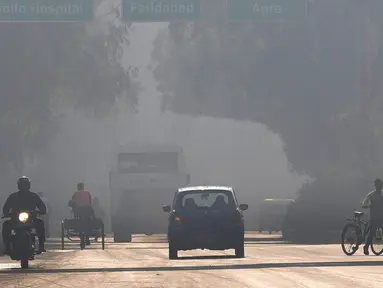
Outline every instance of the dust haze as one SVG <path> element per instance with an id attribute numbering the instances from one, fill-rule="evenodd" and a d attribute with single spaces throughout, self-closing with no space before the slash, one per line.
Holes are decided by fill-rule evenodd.
<path id="1" fill-rule="evenodd" d="M 240 202 L 250 204 L 248 215 L 254 214 L 256 203 L 263 198 L 272 197 L 295 198 L 297 191 L 302 184 L 303 178 L 292 171 L 283 151 L 283 144 L 277 134 L 269 132 L 264 125 L 243 121 L 205 117 L 196 117 L 175 115 L 170 112 L 161 112 L 161 96 L 156 90 L 157 85 L 152 73 L 152 68 L 156 65 L 151 58 L 154 40 L 160 29 L 167 28 L 162 24 L 134 24 L 131 44 L 125 52 L 124 65 L 135 65 L 140 69 L 139 80 L 142 89 L 139 96 L 138 113 L 134 113 L 128 108 L 129 104 L 121 101 L 113 114 L 102 118 L 91 117 L 79 111 L 65 110 L 62 114 L 59 132 L 42 158 L 29 165 L 25 173 L 31 177 L 33 190 L 43 190 L 61 216 L 68 214 L 67 202 L 75 190 L 77 181 L 84 181 L 87 189 L 101 200 L 101 204 L 108 210 L 108 173 L 111 166 L 111 159 L 118 146 L 132 142 L 157 143 L 176 143 L 183 147 L 185 155 L 187 167 L 191 175 L 191 183 L 235 186 Z"/>

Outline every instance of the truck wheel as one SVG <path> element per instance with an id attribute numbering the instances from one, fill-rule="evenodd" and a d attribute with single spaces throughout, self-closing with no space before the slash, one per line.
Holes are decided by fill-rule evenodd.
<path id="1" fill-rule="evenodd" d="M 29 267 L 29 259 L 27 258 L 20 260 L 21 268 L 24 269 L 28 269 Z"/>
<path id="2" fill-rule="evenodd" d="M 177 259 L 178 257 L 178 251 L 176 247 L 174 247 L 174 243 L 173 245 L 170 241 L 169 244 L 169 258 L 170 260 Z"/>
<path id="3" fill-rule="evenodd" d="M 244 241 L 242 241 L 242 242 L 238 244 L 238 245 L 235 249 L 235 256 L 238 258 L 243 258 L 245 257 L 244 252 Z"/>
<path id="4" fill-rule="evenodd" d="M 115 231 L 114 234 L 114 242 L 117 243 L 128 243 L 132 242 L 132 234 L 128 232 L 120 231 Z"/>
<path id="5" fill-rule="evenodd" d="M 80 248 L 81 250 L 85 249 L 86 244 L 85 241 L 86 243 L 85 234 L 84 236 L 81 232 L 80 239 Z"/>

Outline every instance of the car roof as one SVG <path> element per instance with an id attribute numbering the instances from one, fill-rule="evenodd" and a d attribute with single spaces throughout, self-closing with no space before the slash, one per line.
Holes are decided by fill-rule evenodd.
<path id="1" fill-rule="evenodd" d="M 220 190 L 224 191 L 233 192 L 233 188 L 228 186 L 213 186 L 203 185 L 201 186 L 197 186 L 183 187 L 178 189 L 178 193 L 193 191 L 200 190 Z"/>

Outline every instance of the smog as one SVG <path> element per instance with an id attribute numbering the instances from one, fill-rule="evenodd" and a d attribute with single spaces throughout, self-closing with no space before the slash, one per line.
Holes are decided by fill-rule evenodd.
<path id="1" fill-rule="evenodd" d="M 67 203 L 75 190 L 77 182 L 84 181 L 87 189 L 95 196 L 99 198 L 103 207 L 109 210 L 109 188 L 108 177 L 112 164 L 112 158 L 120 146 L 132 143 L 176 143 L 184 149 L 186 164 L 191 176 L 191 184 L 218 185 L 227 185 L 235 188 L 240 201 L 251 205 L 247 216 L 251 222 L 256 212 L 256 207 L 263 198 L 294 198 L 305 178 L 293 171 L 284 153 L 284 146 L 279 136 L 262 124 L 249 121 L 243 121 L 215 117 L 182 115 L 162 110 L 163 100 L 157 89 L 158 84 L 153 75 L 153 70 L 157 64 L 152 58 L 153 43 L 160 32 L 167 29 L 167 24 L 135 24 L 131 27 L 130 44 L 125 50 L 122 64 L 127 69 L 131 66 L 137 67 L 139 71 L 137 81 L 141 89 L 138 95 L 139 102 L 136 111 L 132 111 L 129 100 L 119 100 L 114 110 L 106 116 L 98 117 L 79 110 L 61 107 L 59 125 L 54 138 L 50 140 L 45 151 L 32 161 L 27 160 L 23 173 L 31 177 L 33 190 L 43 191 L 50 200 L 57 213 L 56 222 L 69 215 Z M 185 87 L 185 94 L 192 93 Z M 161 204 L 171 203 L 170 197 L 166 202 Z M 231 107 L 221 107 L 229 111 Z"/>
<path id="2" fill-rule="evenodd" d="M 0 80 L 2 89 L 0 111 L 0 204 L 9 199 L 0 222 L 3 236 L 0 240 L 0 273 L 8 284 L 27 285 L 28 277 L 10 277 L 13 261 L 21 261 L 15 266 L 27 269 L 30 263 L 40 275 L 32 285 L 84 283 L 117 283 L 144 286 L 193 286 L 203 284 L 224 287 L 290 287 L 293 281 L 312 284 L 311 267 L 332 267 L 320 270 L 316 282 L 345 284 L 377 280 L 373 277 L 355 278 L 356 272 L 377 274 L 379 261 L 347 261 L 353 253 L 382 255 L 380 221 L 383 160 L 381 149 L 383 141 L 382 125 L 383 19 L 378 12 L 383 10 L 383 1 L 315 0 L 293 0 L 284 3 L 260 1 L 214 0 L 157 1 L 85 0 L 78 4 L 50 4 L 46 0 L 30 4 L 0 4 Z M 177 258 L 189 258 L 186 266 L 169 264 Z M 31 209 L 43 210 L 43 202 L 50 205 L 46 216 Z M 13 193 L 18 190 L 29 191 L 29 177 L 33 193 Z M 262 277 L 267 268 L 271 277 Z"/>

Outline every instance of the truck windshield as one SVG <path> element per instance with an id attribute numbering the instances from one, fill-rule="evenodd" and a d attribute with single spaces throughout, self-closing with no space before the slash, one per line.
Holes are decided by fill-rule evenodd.
<path id="1" fill-rule="evenodd" d="M 185 209 L 212 209 L 216 210 L 229 209 L 235 209 L 236 207 L 234 199 L 232 194 L 230 191 L 214 190 L 198 190 L 194 191 L 183 192 L 179 194 L 176 205 L 178 209 L 184 210 Z"/>
<path id="2" fill-rule="evenodd" d="M 178 153 L 174 152 L 152 152 L 148 153 L 121 153 L 118 157 L 118 168 L 119 172 L 124 173 L 177 173 L 178 169 Z"/>
<path id="3" fill-rule="evenodd" d="M 138 189 L 134 190 L 127 190 L 122 192 L 116 207 L 114 207 L 118 212 L 119 215 L 124 215 L 127 213 L 141 214 L 150 215 L 154 213 L 161 212 L 161 201 L 167 201 L 165 199 L 171 199 L 172 195 L 172 190 L 168 189 Z"/>
<path id="4" fill-rule="evenodd" d="M 294 201 L 265 201 L 261 207 L 261 211 L 263 214 L 276 215 L 284 215 L 286 212 L 289 206 Z"/>

